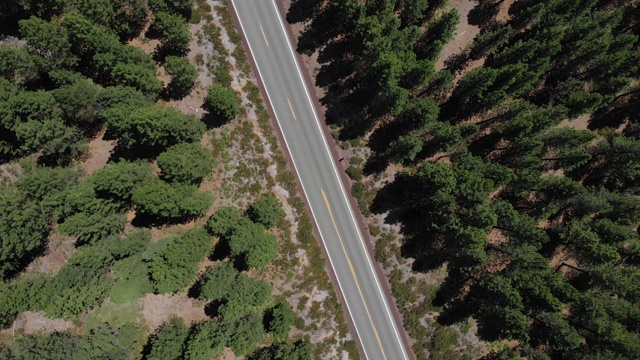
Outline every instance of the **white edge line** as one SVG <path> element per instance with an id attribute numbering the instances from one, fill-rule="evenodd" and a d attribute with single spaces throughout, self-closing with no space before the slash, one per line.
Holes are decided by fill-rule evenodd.
<path id="1" fill-rule="evenodd" d="M 275 0 L 271 0 L 276 12 L 277 16 L 286 39 L 287 39 L 287 44 L 294 61 L 298 74 L 300 78 L 308 100 L 312 109 L 313 114 L 326 150 L 329 156 L 330 162 L 341 188 L 342 194 L 358 234 L 360 242 L 364 250 L 364 252 L 376 283 L 379 292 L 383 300 L 388 315 L 390 319 L 397 339 L 403 352 L 403 356 L 408 360 L 408 356 L 405 349 L 404 344 L 400 338 L 395 320 L 391 314 L 390 309 L 383 291 L 382 291 L 377 274 L 373 266 L 367 249 L 364 243 L 364 241 L 349 201 L 346 195 L 343 184 L 334 162 L 322 129 L 316 112 L 316 109 L 312 101 L 303 76 L 300 69 L 288 35 L 285 27 L 282 21 L 277 5 L 275 4 Z"/>
<path id="2" fill-rule="evenodd" d="M 358 330 L 355 319 L 350 308 L 342 286 L 337 273 L 335 277 L 339 286 L 349 313 L 353 321 L 352 321 L 357 334 L 358 338 L 362 339 Z M 230 0 L 235 11 L 242 30 L 245 35 L 246 41 L 252 56 L 255 59 L 253 55 L 253 51 L 251 47 L 243 25 L 233 0 Z M 302 181 L 300 181 L 303 190 L 303 194 L 308 204 L 315 222 L 319 224 L 316 218 Z M 325 245 L 325 249 L 327 249 L 326 243 L 319 225 L 316 225 L 322 241 Z M 335 267 L 328 250 L 325 251 L 335 273 Z M 291 155 L 291 151 L 283 131 L 282 132 L 283 138 L 288 151 Z M 276 120 L 282 129 L 282 126 L 279 120 L 275 108 L 272 104 L 273 110 Z M 298 177 L 300 177 L 300 174 L 297 169 L 293 156 L 290 156 Z M 366 358 L 369 358 L 366 352 L 366 349 L 361 339 L 360 342 Z M 265 84 L 264 88 L 270 103 L 273 104 L 266 86 Z M 254 61 L 261 80 L 262 76 L 257 61 Z M 280 18 L 279 13 L 277 13 L 278 20 Z M 304 86 L 305 90 L 306 92 L 306 86 Z M 314 117 L 315 115 L 315 109 L 314 111 Z"/>

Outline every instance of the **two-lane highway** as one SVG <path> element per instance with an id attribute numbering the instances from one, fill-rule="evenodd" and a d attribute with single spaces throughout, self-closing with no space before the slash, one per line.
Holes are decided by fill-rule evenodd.
<path id="1" fill-rule="evenodd" d="M 367 359 L 394 360 L 408 360 L 408 356 L 375 271 L 327 144 L 315 109 L 299 68 L 281 17 L 274 0 L 231 0 L 238 18 L 268 97 L 283 135 L 325 247 L 362 347 Z"/>

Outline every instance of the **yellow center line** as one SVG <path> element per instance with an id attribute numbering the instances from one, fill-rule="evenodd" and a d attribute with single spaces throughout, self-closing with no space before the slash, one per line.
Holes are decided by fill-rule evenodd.
<path id="1" fill-rule="evenodd" d="M 296 118 L 296 116 L 291 103 L 288 97 L 287 100 L 287 101 L 293 116 L 294 120 L 298 120 Z"/>
<path id="2" fill-rule="evenodd" d="M 337 227 L 336 223 L 334 219 L 330 205 L 326 195 L 323 189 L 321 189 L 322 194 L 327 207 L 329 212 L 329 214 L 335 229 L 339 240 L 346 258 L 351 271 L 353 277 L 356 283 L 357 289 L 364 305 L 365 310 L 372 326 L 375 335 L 378 343 L 382 352 L 383 357 L 385 360 L 387 359 L 378 333 L 376 328 L 373 322 L 362 292 L 351 261 L 348 255 L 344 244 Z"/>
<path id="3" fill-rule="evenodd" d="M 269 44 L 265 33 L 261 25 L 259 25 L 264 39 L 267 46 L 268 48 L 269 46 Z"/>

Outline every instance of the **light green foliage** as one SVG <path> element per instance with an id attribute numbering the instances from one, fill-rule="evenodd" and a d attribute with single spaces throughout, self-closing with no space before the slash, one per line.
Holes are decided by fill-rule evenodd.
<path id="1" fill-rule="evenodd" d="M 145 229 L 139 229 L 135 231 L 126 233 L 126 237 L 112 237 L 106 242 L 105 246 L 115 259 L 118 260 L 140 253 L 144 249 L 145 249 L 151 240 L 151 234 L 149 230 Z"/>
<path id="2" fill-rule="evenodd" d="M 165 69 L 168 75 L 171 76 L 171 81 L 168 86 L 168 92 L 170 97 L 174 99 L 181 99 L 189 94 L 193 87 L 197 78 L 197 71 L 195 67 L 189 63 L 189 59 L 185 57 L 167 56 L 165 59 Z"/>
<path id="3" fill-rule="evenodd" d="M 235 228 L 232 234 L 229 238 L 229 242 L 231 250 L 234 254 L 244 256 L 247 265 L 251 267 L 263 268 L 276 257 L 278 246 L 277 238 L 272 234 L 265 231 L 262 225 L 248 221 L 244 221 Z"/>
<path id="4" fill-rule="evenodd" d="M 110 301 L 117 304 L 124 304 L 129 303 L 138 299 L 149 293 L 154 293 L 154 288 L 149 277 L 149 269 L 148 264 L 143 261 L 141 256 L 135 255 L 121 260 L 114 264 L 112 268 L 112 276 L 114 284 L 109 293 Z"/>
<path id="5" fill-rule="evenodd" d="M 184 347 L 184 360 L 208 360 L 213 358 L 221 353 L 229 335 L 226 328 L 220 325 L 219 323 L 211 321 L 205 321 L 205 322 L 194 325 Z"/>
<path id="6" fill-rule="evenodd" d="M 112 285 L 108 279 L 108 271 L 113 259 L 107 251 L 94 247 L 83 247 L 71 257 L 57 275 L 41 291 L 49 296 L 43 307 L 47 315 L 54 318 L 76 316 L 89 310 L 101 304 L 106 297 Z"/>
<path id="7" fill-rule="evenodd" d="M 181 291 L 195 280 L 198 263 L 212 250 L 213 245 L 211 236 L 203 229 L 194 229 L 186 232 L 180 235 L 172 235 L 163 239 L 148 250 L 143 257 L 149 264 L 151 277 L 156 293 L 169 293 Z"/>
<path id="8" fill-rule="evenodd" d="M 198 143 L 182 143 L 169 148 L 158 157 L 157 162 L 161 170 L 161 177 L 168 182 L 175 182 L 191 184 L 198 184 L 212 171 L 215 161 L 209 150 L 204 148 Z"/>
<path id="9" fill-rule="evenodd" d="M 136 109 L 129 113 L 119 114 L 115 113 L 107 119 L 107 126 L 112 133 L 128 146 L 137 146 L 149 149 L 158 149 L 162 150 L 170 146 L 183 142 L 193 142 L 199 140 L 205 129 L 205 125 L 193 116 L 186 115 L 174 109 L 160 106 L 152 106 Z M 126 109 L 127 112 L 132 109 Z"/>
<path id="10" fill-rule="evenodd" d="M 235 229 L 241 222 L 242 216 L 236 208 L 231 206 L 226 206 L 218 209 L 209 219 L 206 226 L 210 233 L 216 236 L 227 237 L 231 235 Z"/>
<path id="11" fill-rule="evenodd" d="M 186 340 L 189 335 L 189 329 L 185 324 L 183 320 L 174 316 L 158 330 L 155 334 L 151 336 L 149 341 L 150 347 L 150 351 L 146 358 L 148 360 L 176 360 L 182 358 L 183 347 Z"/>
<path id="12" fill-rule="evenodd" d="M 132 200 L 140 214 L 162 220 L 172 220 L 193 217 L 202 215 L 212 203 L 212 196 L 207 192 L 199 192 L 195 186 L 183 185 L 177 185 L 175 187 L 159 179 L 156 179 L 145 184 L 134 191 Z"/>
<path id="13" fill-rule="evenodd" d="M 264 194 L 255 203 L 251 205 L 247 211 L 248 216 L 251 220 L 268 228 L 275 226 L 280 221 L 284 218 L 285 214 L 280 201 L 276 197 L 271 194 Z"/>
<path id="14" fill-rule="evenodd" d="M 295 314 L 290 304 L 284 301 L 282 301 L 272 307 L 268 313 L 268 317 L 269 321 L 266 329 L 273 334 L 276 339 L 286 339 L 293 324 L 295 319 Z"/>
<path id="15" fill-rule="evenodd" d="M 210 114 L 219 119 L 225 121 L 229 121 L 235 118 L 239 111 L 238 101 L 239 102 L 237 94 L 231 89 L 227 88 L 220 84 L 215 84 L 208 88 L 206 99 L 204 101 L 203 108 L 209 112 Z"/>
<path id="16" fill-rule="evenodd" d="M 191 40 L 191 36 L 188 25 L 185 19 L 179 16 L 164 12 L 157 12 L 150 30 L 160 36 L 161 46 L 159 52 L 163 54 L 181 56 L 185 55 L 188 50 L 189 43 Z"/>

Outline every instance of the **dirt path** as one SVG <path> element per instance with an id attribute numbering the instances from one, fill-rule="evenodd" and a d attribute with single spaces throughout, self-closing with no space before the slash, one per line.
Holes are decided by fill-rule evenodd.
<path id="1" fill-rule="evenodd" d="M 454 39 L 445 46 L 440 56 L 435 65 L 436 70 L 443 70 L 445 61 L 451 56 L 460 53 L 467 46 L 471 43 L 480 30 L 479 26 L 470 25 L 467 20 L 469 12 L 477 5 L 476 1 L 470 0 L 451 0 L 445 9 L 445 11 L 452 9 L 457 9 L 460 16 L 460 22 L 456 28 Z"/>

